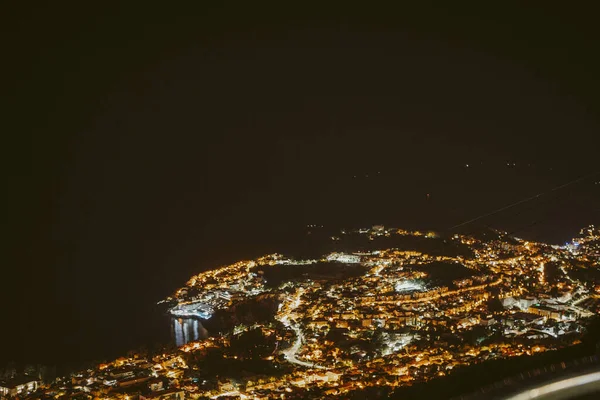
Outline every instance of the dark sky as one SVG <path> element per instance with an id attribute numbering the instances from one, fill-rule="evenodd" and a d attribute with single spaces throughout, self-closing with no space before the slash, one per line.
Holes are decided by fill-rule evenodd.
<path id="1" fill-rule="evenodd" d="M 370 9 L 352 8 L 259 9 L 250 4 L 186 9 L 182 6 L 114 8 L 50 5 L 4 5 L 2 47 L 7 111 L 2 130 L 10 142 L 4 146 L 8 186 L 8 240 L 3 283 L 6 339 L 1 343 L 2 362 L 62 362 L 98 358 L 150 341 L 157 327 L 144 322 L 154 302 L 185 281 L 191 273 L 244 257 L 252 257 L 290 245 L 308 222 L 348 228 L 376 223 L 442 229 L 599 170 L 600 64 L 597 53 L 598 29 L 592 10 L 557 8 L 469 8 Z M 584 223 L 600 223 L 598 175 L 483 222 L 542 240 L 564 241 Z"/>

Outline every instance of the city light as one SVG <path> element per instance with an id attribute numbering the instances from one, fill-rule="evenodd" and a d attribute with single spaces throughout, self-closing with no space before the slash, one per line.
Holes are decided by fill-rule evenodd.
<path id="1" fill-rule="evenodd" d="M 501 237 L 487 241 L 461 234 L 449 235 L 376 226 L 368 229 L 348 230 L 336 237 L 335 244 L 353 235 L 367 243 L 380 236 L 441 245 L 431 252 L 409 248 L 374 248 L 324 254 L 321 258 L 301 259 L 274 254 L 236 263 L 197 274 L 160 304 L 169 304 L 174 338 L 178 348 L 150 357 L 140 354 L 97 365 L 96 369 L 78 373 L 78 388 L 99 398 L 125 400 L 136 393 L 127 389 L 146 383 L 157 396 L 165 390 L 161 378 L 169 379 L 168 393 L 174 393 L 172 400 L 181 400 L 187 396 L 258 398 L 316 390 L 323 396 L 337 396 L 374 386 L 396 388 L 452 374 L 453 368 L 491 360 L 535 354 L 579 343 L 589 317 L 597 315 L 600 308 L 600 282 L 581 283 L 586 271 L 600 266 L 600 231 L 594 227 L 585 227 L 573 241 L 578 246 L 556 246 L 513 238 L 509 241 Z M 233 369 L 247 358 L 267 364 L 280 373 L 252 375 L 246 371 L 243 380 L 224 377 L 212 380 L 201 372 L 207 368 L 203 360 L 209 353 Z M 575 388 L 598 379 L 594 374 L 545 385 L 516 396 L 512 400 L 536 398 L 550 392 Z M 209 320 L 218 312 L 222 312 L 221 323 L 227 320 L 235 323 L 217 335 L 201 334 L 201 320 Z M 467 248 L 468 252 L 439 252 L 440 247 Z M 251 337 L 259 342 L 240 346 L 235 343 Z M 253 313 L 272 313 L 256 320 Z M 276 285 L 266 281 L 272 276 Z"/>

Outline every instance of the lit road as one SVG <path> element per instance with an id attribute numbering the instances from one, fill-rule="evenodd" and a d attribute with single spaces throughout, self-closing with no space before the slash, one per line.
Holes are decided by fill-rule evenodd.
<path id="1" fill-rule="evenodd" d="M 325 367 L 297 359 L 296 355 L 300 348 L 303 340 L 304 336 L 300 328 L 294 324 L 289 323 L 289 321 L 287 325 L 284 321 L 282 321 L 286 326 L 290 328 L 294 331 L 296 335 L 296 339 L 294 343 L 291 347 L 287 349 L 282 351 L 285 357 L 289 362 L 299 365 L 311 368 L 316 368 L 325 369 Z"/>
<path id="2" fill-rule="evenodd" d="M 282 353 L 289 362 L 309 368 L 327 369 L 325 367 L 301 360 L 296 356 L 304 340 L 304 334 L 298 325 L 290 320 L 290 316 L 301 303 L 300 298 L 304 292 L 304 288 L 299 288 L 294 295 L 281 305 L 281 310 L 276 317 L 283 325 L 293 330 L 296 335 L 296 339 L 291 347 L 282 351 Z"/>

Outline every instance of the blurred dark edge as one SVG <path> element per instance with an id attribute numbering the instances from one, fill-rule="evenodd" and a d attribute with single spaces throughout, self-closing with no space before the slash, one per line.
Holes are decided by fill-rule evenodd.
<path id="1" fill-rule="evenodd" d="M 504 399 L 508 400 L 515 396 L 533 389 L 540 386 L 597 372 L 600 372 L 600 358 L 597 354 L 568 362 L 557 363 L 518 374 L 482 388 L 476 392 L 455 397 L 450 400 L 496 400 Z M 600 398 L 600 388 L 599 381 L 597 380 L 579 387 L 589 389 L 588 393 L 596 393 Z M 579 397 L 566 397 L 558 396 L 558 393 L 550 393 L 546 396 L 534 397 L 540 399 L 577 398 Z M 579 396 L 583 394 L 583 391 L 577 391 L 573 390 L 573 395 Z"/>

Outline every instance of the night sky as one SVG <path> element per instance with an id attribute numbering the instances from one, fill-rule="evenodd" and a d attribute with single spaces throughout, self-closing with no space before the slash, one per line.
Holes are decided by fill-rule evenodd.
<path id="1" fill-rule="evenodd" d="M 599 29 L 591 9 L 460 8 L 380 9 L 341 8 L 267 9 L 230 4 L 226 7 L 138 6 L 129 8 L 3 5 L 2 66 L 7 102 L 3 124 L 8 206 L 7 247 L 2 292 L 4 300 L 0 361 L 63 363 L 108 357 L 159 339 L 169 326 L 154 322 L 154 303 L 185 282 L 190 275 L 218 265 L 292 246 L 308 223 L 334 227 L 360 227 L 374 224 L 441 230 L 600 170 Z M 563 243 L 584 225 L 600 221 L 600 175 L 595 175 L 467 227 L 472 230 L 487 226 L 509 230 L 532 239 Z"/>

